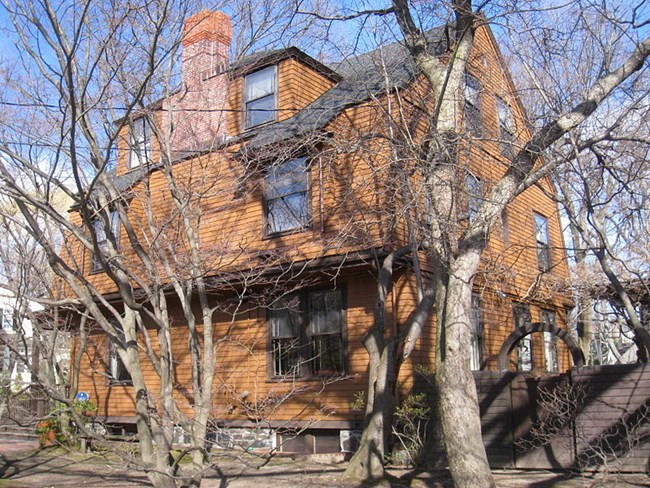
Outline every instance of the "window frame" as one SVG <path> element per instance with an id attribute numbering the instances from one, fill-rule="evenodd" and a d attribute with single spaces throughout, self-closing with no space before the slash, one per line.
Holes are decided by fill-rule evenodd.
<path id="1" fill-rule="evenodd" d="M 558 338 L 556 335 L 549 332 L 543 331 L 544 349 L 544 363 L 546 371 L 555 373 L 559 372 L 559 361 Z M 557 324 L 557 314 L 555 310 L 549 309 L 540 309 L 540 318 L 541 322 L 556 326 Z"/>
<path id="2" fill-rule="evenodd" d="M 272 305 L 267 311 L 267 376 L 270 381 L 299 380 L 307 380 L 346 376 L 348 369 L 347 326 L 347 314 L 346 291 L 346 287 L 318 288 L 298 291 L 281 298 L 275 302 L 298 299 L 298 310 L 292 312 L 297 313 L 299 318 L 297 335 L 282 337 L 274 334 L 273 314 L 283 309 L 273 309 Z M 336 293 L 340 304 L 339 317 L 339 332 L 315 334 L 312 328 L 314 319 L 312 311 L 312 299 L 316 294 Z M 338 336 L 340 341 L 340 371 L 330 370 L 321 373 L 313 367 L 317 360 L 315 352 L 314 337 Z M 285 373 L 277 371 L 277 362 L 275 341 L 286 339 L 292 339 L 297 341 L 295 348 L 296 356 L 294 365 Z"/>
<path id="3" fill-rule="evenodd" d="M 536 212 L 533 212 L 533 221 L 536 246 L 537 264 L 539 270 L 543 272 L 548 272 L 552 267 L 552 259 L 551 242 L 548 218 Z"/>
<path id="4" fill-rule="evenodd" d="M 264 228 L 263 233 L 264 238 L 269 238 L 304 231 L 310 229 L 312 225 L 312 194 L 311 167 L 309 159 L 303 156 L 289 159 L 280 163 L 274 164 L 269 167 L 264 175 L 263 188 L 263 224 Z M 297 191 L 293 191 L 282 193 L 277 196 L 269 197 L 271 190 L 271 172 L 278 173 L 281 167 L 295 162 L 301 160 L 303 167 L 302 172 L 304 176 L 302 176 L 304 185 Z M 277 228 L 274 223 L 275 219 L 270 219 L 272 206 L 271 202 L 282 201 L 303 193 L 304 205 L 300 207 L 304 209 L 304 216 L 299 216 L 303 219 L 296 219 L 296 225 L 289 227 Z M 284 206 L 290 210 L 286 202 L 283 202 Z M 270 228 L 273 224 L 274 228 Z"/>
<path id="5" fill-rule="evenodd" d="M 93 227 L 93 231 L 97 240 L 97 246 L 100 252 L 105 252 L 110 241 L 108 235 L 104 230 L 102 217 L 96 216 L 91 221 Z M 109 215 L 110 224 L 111 228 L 111 232 L 114 237 L 114 247 L 115 251 L 119 251 L 119 234 L 120 226 L 119 213 L 115 210 L 110 210 Z M 91 274 L 103 272 L 104 270 L 101 261 L 94 250 L 91 251 L 90 270 Z M 104 239 L 99 240 L 100 232 Z"/>
<path id="6" fill-rule="evenodd" d="M 463 78 L 463 125 L 467 133 L 473 136 L 478 137 L 482 136 L 483 132 L 482 111 L 482 98 L 481 94 L 483 89 L 481 82 L 478 78 L 465 71 Z"/>
<path id="7" fill-rule="evenodd" d="M 13 309 L 10 307 L 0 307 L 0 330 L 13 331 Z"/>
<path id="8" fill-rule="evenodd" d="M 243 103 L 243 125 L 245 131 L 277 120 L 278 96 L 279 89 L 278 78 L 278 65 L 270 65 L 246 74 L 244 78 L 242 99 Z M 249 98 L 248 92 L 249 90 L 249 82 L 254 75 L 259 75 L 264 72 L 268 72 L 272 73 L 272 92 L 266 93 L 260 96 Z M 268 109 L 264 108 L 260 109 L 249 108 L 249 105 L 266 99 L 272 100 L 272 108 Z M 268 111 L 270 116 L 263 120 L 255 123 L 251 120 L 251 116 L 256 111 Z"/>
<path id="9" fill-rule="evenodd" d="M 502 98 L 500 96 L 496 96 L 497 116 L 497 125 L 499 129 L 499 142 L 501 149 L 501 151 L 504 156 L 511 157 L 514 155 L 514 150 L 513 143 L 515 139 L 516 125 L 512 107 Z"/>
<path id="10" fill-rule="evenodd" d="M 516 348 L 517 352 L 517 371 L 525 372 L 529 372 L 533 371 L 535 366 L 534 355 L 534 344 L 532 335 L 529 335 L 522 338 L 518 343 Z M 529 305 L 525 303 L 515 302 L 512 308 L 514 328 L 517 329 L 527 323 L 531 322 L 532 318 Z M 528 344 L 530 363 L 525 363 L 522 353 Z"/>
<path id="11" fill-rule="evenodd" d="M 129 125 L 129 152 L 128 165 L 129 169 L 134 169 L 145 165 L 151 162 L 152 142 L 152 128 L 148 117 L 143 115 L 132 120 Z M 139 128 L 138 132 L 135 131 Z"/>
<path id="12" fill-rule="evenodd" d="M 484 332 L 483 305 L 481 297 L 478 293 L 472 293 L 470 313 L 470 369 L 473 371 L 479 371 L 483 369 L 484 365 Z"/>

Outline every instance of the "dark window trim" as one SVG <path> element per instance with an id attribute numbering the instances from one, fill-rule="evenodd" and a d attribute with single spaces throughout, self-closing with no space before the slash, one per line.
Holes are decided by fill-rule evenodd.
<path id="1" fill-rule="evenodd" d="M 288 380 L 307 381 L 346 376 L 349 370 L 348 353 L 348 322 L 347 285 L 333 287 L 318 287 L 305 289 L 290 293 L 286 297 L 298 296 L 300 301 L 301 325 L 298 348 L 303 357 L 297 359 L 301 361 L 299 374 L 292 376 L 276 376 L 274 370 L 275 361 L 273 347 L 273 339 L 271 324 L 271 310 L 267 308 L 266 318 L 267 338 L 266 348 L 267 362 L 267 380 L 273 382 L 280 382 Z M 311 358 L 303 358 L 307 350 L 307 355 L 311 355 L 311 335 L 308 330 L 310 326 L 309 313 L 309 298 L 312 293 L 325 292 L 334 292 L 340 293 L 341 299 L 341 337 L 342 359 L 342 371 L 334 374 L 314 374 L 310 365 Z"/>
<path id="2" fill-rule="evenodd" d="M 271 64 L 249 72 L 243 77 L 243 90 L 242 97 L 243 109 L 242 111 L 243 115 L 242 126 L 244 131 L 246 131 L 263 126 L 270 123 L 276 122 L 278 118 L 279 88 L 279 66 L 276 64 Z M 247 89 L 247 81 L 248 77 L 257 73 L 258 73 L 271 68 L 273 68 L 274 76 L 274 90 L 273 94 L 255 98 L 248 100 L 246 95 Z M 273 102 L 272 117 L 268 120 L 255 124 L 249 125 L 249 113 L 248 104 L 271 96 L 273 97 Z"/>
<path id="3" fill-rule="evenodd" d="M 476 310 L 478 316 L 477 333 L 473 334 L 471 331 L 471 336 L 476 335 L 478 347 L 478 358 L 479 366 L 478 370 L 483 370 L 485 366 L 484 337 L 484 324 L 483 301 L 479 293 L 472 293 L 471 314 L 473 315 Z"/>
<path id="4" fill-rule="evenodd" d="M 546 371 L 551 372 L 559 372 L 560 364 L 560 359 L 558 345 L 558 338 L 556 335 L 546 332 L 543 333 L 544 357 L 544 363 Z M 540 311 L 540 320 L 544 323 L 549 323 L 550 325 L 557 326 L 557 310 L 542 308 Z M 554 360 L 555 364 L 553 368 L 549 368 L 549 359 L 547 356 L 547 338 L 550 334 L 551 345 L 554 350 Z M 552 320 L 549 321 L 545 320 L 545 315 L 552 315 Z"/>
<path id="5" fill-rule="evenodd" d="M 467 208 L 466 218 L 471 222 L 477 214 L 481 206 L 484 199 L 483 196 L 483 183 L 481 179 L 468 171 L 465 173 L 464 184 L 464 189 L 466 200 L 466 210 Z"/>
<path id="6" fill-rule="evenodd" d="M 482 111 L 482 95 L 481 95 L 483 88 L 479 79 L 467 72 L 464 73 L 463 98 L 463 124 L 466 131 L 473 136 L 478 137 L 482 136 L 483 132 Z M 476 85 L 471 88 L 476 90 L 476 100 L 475 102 L 471 100 L 467 93 L 470 83 Z"/>
<path id="7" fill-rule="evenodd" d="M 549 224 L 549 219 L 543 215 L 537 212 L 533 212 L 533 219 L 536 248 L 538 270 L 545 272 L 549 271 L 552 267 L 552 257 L 551 242 Z M 539 240 L 539 231 L 541 230 L 538 225 L 538 219 L 543 219 L 545 229 L 544 230 L 544 240 Z"/>
<path id="8" fill-rule="evenodd" d="M 516 349 L 517 353 L 517 370 L 520 371 L 529 372 L 533 371 L 535 367 L 534 354 L 534 343 L 532 335 L 529 335 L 520 340 Z M 518 302 L 513 302 L 512 314 L 513 318 L 514 328 L 518 328 L 526 323 L 531 322 L 532 318 L 529 304 Z M 524 340 L 530 343 L 530 369 L 522 369 L 521 367 L 523 363 L 519 350 L 523 348 Z M 519 322 L 523 318 L 523 323 Z"/>
<path id="9" fill-rule="evenodd" d="M 499 142 L 502 154 L 508 157 L 513 157 L 515 150 L 513 144 L 515 140 L 516 126 L 513 109 L 503 98 L 496 96 L 497 114 L 497 124 L 499 131 Z M 502 116 L 502 109 L 505 115 L 508 115 L 505 120 Z"/>
<path id="10" fill-rule="evenodd" d="M 286 230 L 275 232 L 269 232 L 269 225 L 268 216 L 269 214 L 268 201 L 277 199 L 282 197 L 277 197 L 273 199 L 267 198 L 266 181 L 266 176 L 268 172 L 264 174 L 264 181 L 262 186 L 263 198 L 263 239 L 268 239 L 303 232 L 312 229 L 313 225 L 312 190 L 311 161 L 307 156 L 298 156 L 286 160 L 278 164 L 283 164 L 298 159 L 304 159 L 304 171 L 306 175 L 306 188 L 305 192 L 306 206 L 306 222 L 302 225 Z M 285 196 L 301 193 L 302 191 L 284 195 Z"/>

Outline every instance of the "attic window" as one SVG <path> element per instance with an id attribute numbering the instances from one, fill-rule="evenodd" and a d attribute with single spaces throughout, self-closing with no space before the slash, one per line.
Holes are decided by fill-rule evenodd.
<path id="1" fill-rule="evenodd" d="M 466 131 L 473 136 L 480 136 L 482 132 L 480 98 L 481 86 L 479 80 L 475 77 L 465 72 L 464 81 L 464 122 Z"/>
<path id="2" fill-rule="evenodd" d="M 245 107 L 245 128 L 247 129 L 272 121 L 276 119 L 277 66 L 270 66 L 261 70 L 252 73 L 246 76 L 245 83 L 244 103 Z"/>
<path id="3" fill-rule="evenodd" d="M 130 125 L 130 142 L 129 167 L 132 168 L 145 164 L 150 161 L 151 155 L 151 127 L 147 118 L 145 116 L 134 119 Z"/>

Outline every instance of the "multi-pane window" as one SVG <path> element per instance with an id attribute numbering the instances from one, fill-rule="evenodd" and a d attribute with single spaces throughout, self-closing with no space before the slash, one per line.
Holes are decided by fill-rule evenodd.
<path id="1" fill-rule="evenodd" d="M 473 371 L 482 370 L 483 358 L 483 332 L 481 300 L 479 294 L 472 294 L 470 317 L 471 338 L 470 348 L 470 366 Z"/>
<path id="2" fill-rule="evenodd" d="M 245 78 L 244 103 L 245 107 L 245 128 L 251 128 L 276 119 L 277 66 L 271 66 L 249 74 Z"/>
<path id="3" fill-rule="evenodd" d="M 506 156 L 512 157 L 514 153 L 514 149 L 512 144 L 514 140 L 515 128 L 514 119 L 512 109 L 504 100 L 499 97 L 496 98 L 497 106 L 499 133 L 499 139 L 502 153 Z"/>
<path id="4" fill-rule="evenodd" d="M 129 167 L 132 168 L 148 163 L 151 158 L 151 127 L 147 118 L 148 117 L 143 116 L 132 121 L 130 125 L 130 142 L 129 163 Z"/>
<path id="5" fill-rule="evenodd" d="M 533 343 L 531 334 L 521 338 L 517 345 L 517 367 L 518 371 L 531 371 L 533 368 Z M 515 304 L 513 307 L 513 311 L 514 325 L 515 329 L 522 327 L 531 321 L 531 318 L 529 306 L 524 304 Z"/>
<path id="6" fill-rule="evenodd" d="M 324 375 L 339 374 L 343 372 L 343 343 L 342 339 L 343 325 L 343 305 L 341 291 L 318 291 L 309 293 L 309 324 L 308 331 L 311 341 L 311 354 L 310 358 L 312 373 L 316 375 Z"/>
<path id="7" fill-rule="evenodd" d="M 555 372 L 559 371 L 558 352 L 557 336 L 549 332 L 543 332 L 544 344 L 544 354 L 546 370 L 550 372 Z M 541 310 L 541 321 L 544 323 L 555 326 L 556 324 L 556 315 L 554 310 Z"/>
<path id="8" fill-rule="evenodd" d="M 295 376 L 300 376 L 300 351 L 302 344 L 302 318 L 301 301 L 299 295 L 292 295 L 281 300 L 272 306 L 270 313 L 270 340 L 272 363 L 272 376 L 276 377 Z"/>
<path id="9" fill-rule="evenodd" d="M 264 183 L 265 207 L 265 232 L 267 236 L 307 227 L 310 222 L 311 214 L 310 210 L 309 177 L 308 166 L 306 158 L 296 158 L 273 166 L 268 170 Z"/>
<path id="10" fill-rule="evenodd" d="M 542 271 L 548 271 L 551 267 L 551 255 L 550 238 L 547 218 L 539 214 L 535 213 L 534 218 L 535 231 L 537 254 L 538 268 Z"/>
<path id="11" fill-rule="evenodd" d="M 345 372 L 343 335 L 344 329 L 344 308 L 341 290 L 315 290 L 291 295 L 280 300 L 272 306 L 269 315 L 270 364 L 269 369 L 270 375 L 275 378 L 320 376 L 341 374 Z"/>
<path id="12" fill-rule="evenodd" d="M 109 247 L 109 237 L 106 231 L 104 221 L 99 216 L 92 221 L 94 231 L 96 236 L 99 252 L 106 253 Z M 114 246 L 117 250 L 117 243 L 119 227 L 119 217 L 117 211 L 111 211 L 109 217 L 112 236 L 115 238 Z M 91 272 L 102 271 L 102 263 L 100 257 L 93 252 L 91 260 Z"/>
<path id="13" fill-rule="evenodd" d="M 465 72 L 464 79 L 464 121 L 467 132 L 475 136 L 481 136 L 482 130 L 480 99 L 481 85 L 477 78 Z"/>

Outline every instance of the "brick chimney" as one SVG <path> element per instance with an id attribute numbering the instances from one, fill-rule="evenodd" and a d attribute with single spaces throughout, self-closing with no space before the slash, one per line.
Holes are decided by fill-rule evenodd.
<path id="1" fill-rule="evenodd" d="M 229 65 L 229 50 L 232 37 L 232 29 L 230 18 L 224 13 L 204 10 L 186 19 L 183 31 L 182 46 L 182 88 L 165 101 L 163 116 L 164 123 L 171 136 L 170 141 L 172 151 L 192 151 L 209 149 L 217 146 L 227 138 L 226 123 L 227 94 L 229 82 L 228 73 L 224 72 Z"/>
<path id="2" fill-rule="evenodd" d="M 183 71 L 182 78 L 186 86 L 191 86 L 217 74 L 229 65 L 229 50 L 232 38 L 232 25 L 229 17 L 224 12 L 204 10 L 186 19 L 183 31 L 182 45 L 183 49 L 182 57 Z"/>

